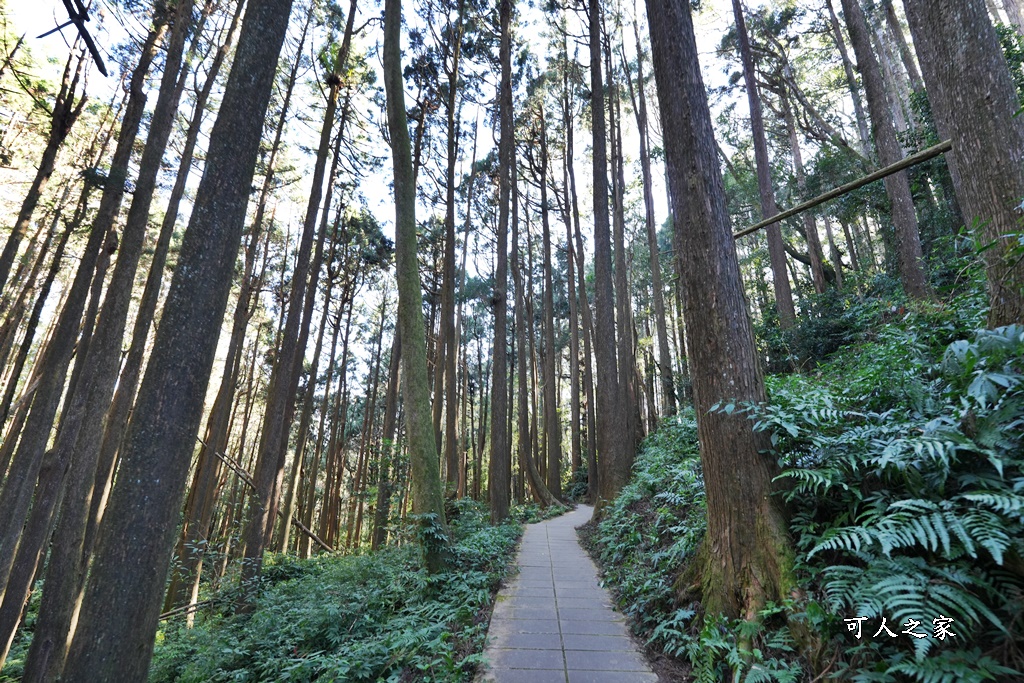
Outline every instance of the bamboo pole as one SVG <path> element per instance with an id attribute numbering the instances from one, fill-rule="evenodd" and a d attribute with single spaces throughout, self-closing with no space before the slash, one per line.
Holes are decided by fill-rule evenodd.
<path id="1" fill-rule="evenodd" d="M 899 162 L 878 170 L 868 175 L 829 191 L 788 210 L 784 211 L 733 234 L 734 239 L 749 235 L 773 224 L 789 218 L 881 179 L 950 151 L 952 147 L 951 139 L 943 142 L 907 157 Z"/>

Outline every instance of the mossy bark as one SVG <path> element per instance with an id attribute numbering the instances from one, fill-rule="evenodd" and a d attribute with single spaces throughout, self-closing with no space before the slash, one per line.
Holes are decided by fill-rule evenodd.
<path id="1" fill-rule="evenodd" d="M 445 569 L 447 544 L 444 501 L 433 429 L 426 361 L 425 330 L 422 309 L 422 295 L 417 258 L 415 210 L 415 178 L 412 166 L 405 103 L 400 50 L 401 0 L 386 0 L 383 55 L 385 88 L 387 95 L 387 114 L 393 160 L 396 215 L 396 272 L 399 293 L 398 326 L 402 341 L 402 389 L 411 472 L 413 512 L 418 515 L 432 515 L 433 519 L 423 516 L 424 554 L 428 571 L 435 572 Z"/>

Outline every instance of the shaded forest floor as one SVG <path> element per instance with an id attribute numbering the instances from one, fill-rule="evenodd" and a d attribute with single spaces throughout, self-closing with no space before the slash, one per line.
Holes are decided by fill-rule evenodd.
<path id="1" fill-rule="evenodd" d="M 719 410 L 745 412 L 770 438 L 770 454 L 780 466 L 779 484 L 789 509 L 802 599 L 767 605 L 756 625 L 703 615 L 697 586 L 680 585 L 705 533 L 705 503 L 693 410 L 664 422 L 645 442 L 634 468 L 633 478 L 599 524 L 582 533 L 604 571 L 605 581 L 653 655 L 673 658 L 698 681 L 949 681 L 1024 680 L 1024 385 L 1024 326 L 985 331 L 980 289 L 972 289 L 947 304 L 908 305 L 883 291 L 860 298 L 826 298 L 790 339 L 803 335 L 805 373 L 768 376 L 768 405 L 720 405 Z M 742 649 L 741 642 L 752 642 L 753 652 Z"/>
<path id="2" fill-rule="evenodd" d="M 490 526 L 487 508 L 466 498 L 450 505 L 453 570 L 431 577 L 423 567 L 417 542 L 387 546 L 377 553 L 357 555 L 319 555 L 305 561 L 282 555 L 268 557 L 254 612 L 237 615 L 233 607 L 238 585 L 227 576 L 222 585 L 233 586 L 202 597 L 215 598 L 215 605 L 199 611 L 191 630 L 180 615 L 161 623 L 150 673 L 151 682 L 276 681 L 330 681 L 447 682 L 471 681 L 480 662 L 494 596 L 503 578 L 514 569 L 513 561 L 522 523 L 542 517 L 536 506 L 514 507 L 514 518 L 499 526 Z M 0 681 L 18 680 L 29 637 L 16 644 Z M 30 605 L 25 634 L 30 634 L 36 605 Z"/>

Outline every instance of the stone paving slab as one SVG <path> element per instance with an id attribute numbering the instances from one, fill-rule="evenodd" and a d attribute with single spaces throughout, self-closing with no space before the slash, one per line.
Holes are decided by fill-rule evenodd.
<path id="1" fill-rule="evenodd" d="M 488 644 L 485 654 L 490 664 L 478 680 L 482 683 L 657 683 L 658 677 L 651 670 L 628 634 L 623 615 L 613 610 L 610 595 L 599 585 L 596 566 L 579 545 L 574 529 L 590 520 L 593 508 L 580 505 L 576 510 L 554 519 L 528 526 L 524 533 L 517 559 L 520 571 L 499 593 L 490 624 Z"/>

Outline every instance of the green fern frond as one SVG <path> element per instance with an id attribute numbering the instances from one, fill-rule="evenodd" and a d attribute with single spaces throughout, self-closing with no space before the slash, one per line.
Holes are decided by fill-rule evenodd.
<path id="1" fill-rule="evenodd" d="M 968 501 L 991 509 L 997 512 L 1024 522 L 1024 495 L 1008 492 L 1004 493 L 998 492 L 983 491 L 974 493 L 962 494 L 958 499 Z"/>
<path id="2" fill-rule="evenodd" d="M 943 651 L 923 660 L 903 660 L 888 668 L 887 673 L 904 675 L 919 683 L 981 683 L 985 681 L 1005 680 L 1010 676 L 1021 676 L 1020 672 L 1001 665 L 988 656 L 983 656 L 978 648 L 970 650 L 961 650 Z"/>

